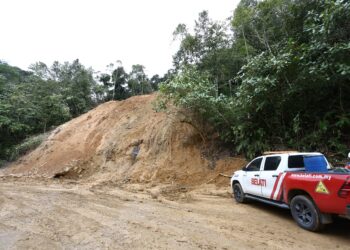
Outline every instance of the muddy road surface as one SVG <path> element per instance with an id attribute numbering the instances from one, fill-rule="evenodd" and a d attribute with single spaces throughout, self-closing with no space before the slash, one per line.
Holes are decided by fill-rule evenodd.
<path id="1" fill-rule="evenodd" d="M 18 180 L 0 178 L 0 249 L 253 249 L 350 249 L 350 221 L 343 219 L 338 220 L 321 233 L 311 233 L 297 227 L 288 211 L 256 203 L 244 205 L 233 202 L 225 190 L 223 192 L 212 187 L 204 188 L 180 195 L 178 199 L 172 200 L 158 192 L 137 187 L 119 188 L 111 186 L 95 186 L 58 181 Z"/>

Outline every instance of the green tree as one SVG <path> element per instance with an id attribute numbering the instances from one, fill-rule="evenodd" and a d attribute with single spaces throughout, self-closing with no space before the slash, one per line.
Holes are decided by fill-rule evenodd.
<path id="1" fill-rule="evenodd" d="M 114 70 L 112 74 L 113 90 L 113 97 L 111 97 L 115 100 L 121 100 L 127 98 L 127 92 L 125 88 L 127 84 L 128 74 L 127 74 L 122 66 L 119 66 L 118 68 Z"/>
<path id="2" fill-rule="evenodd" d="M 128 86 L 131 95 L 147 94 L 152 92 L 153 90 L 151 84 L 150 84 L 147 76 L 145 73 L 145 68 L 143 65 L 137 64 L 136 65 L 132 65 L 132 69 L 129 75 Z"/>
<path id="3" fill-rule="evenodd" d="M 87 111 L 95 105 L 94 101 L 92 98 L 94 95 L 93 90 L 95 90 L 96 82 L 93 76 L 93 69 L 86 69 L 77 59 L 71 63 L 67 62 L 62 64 L 58 62 L 54 62 L 51 68 L 47 67 L 44 63 L 40 62 L 34 64 L 29 67 L 33 72 L 35 76 L 48 81 L 54 81 L 59 89 L 60 93 L 64 97 L 64 102 L 68 105 L 70 112 L 71 116 L 75 117 Z"/>
<path id="4" fill-rule="evenodd" d="M 190 34 L 185 24 L 179 24 L 174 32 L 174 38 L 180 39 L 180 47 L 176 54 L 173 57 L 173 62 L 176 70 L 179 71 L 184 67 L 191 65 L 197 67 L 198 70 L 202 72 L 209 72 L 209 76 L 212 82 L 215 86 L 217 95 L 221 93 L 229 94 L 233 89 L 233 82 L 232 80 L 241 67 L 245 62 L 244 56 L 242 56 L 242 51 L 240 47 L 237 47 L 233 39 L 233 35 L 229 28 L 229 21 L 224 22 L 214 21 L 210 19 L 207 11 L 204 11 L 199 14 L 198 20 L 195 21 L 194 33 Z"/>

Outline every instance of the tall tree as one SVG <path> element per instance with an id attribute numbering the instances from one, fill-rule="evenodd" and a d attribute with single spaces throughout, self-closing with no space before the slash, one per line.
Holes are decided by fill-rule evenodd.
<path id="1" fill-rule="evenodd" d="M 137 64 L 136 65 L 132 65 L 132 69 L 129 75 L 128 85 L 131 95 L 147 94 L 152 92 L 153 91 L 148 79 L 147 75 L 145 73 L 145 68 L 143 65 Z"/>
<path id="2" fill-rule="evenodd" d="M 128 74 L 127 74 L 122 66 L 119 66 L 118 68 L 114 70 L 112 74 L 113 90 L 113 100 L 121 100 L 126 98 L 127 96 L 127 92 L 126 92 L 125 88 L 127 84 Z"/>
<path id="3" fill-rule="evenodd" d="M 230 93 L 233 89 L 233 82 L 232 80 L 245 61 L 244 56 L 242 58 L 242 49 L 236 45 L 236 43 L 233 39 L 233 35 L 230 29 L 229 20 L 222 22 L 210 20 L 207 10 L 199 13 L 198 19 L 195 22 L 194 31 L 192 35 L 184 24 L 179 24 L 174 32 L 174 38 L 180 39 L 180 47 L 176 54 L 173 57 L 173 62 L 176 70 L 178 71 L 182 68 L 192 65 L 197 67 L 198 70 L 202 72 L 209 72 L 212 83 L 215 84 L 217 96 L 221 93 Z"/>
<path id="4" fill-rule="evenodd" d="M 87 69 L 76 59 L 72 63 L 66 62 L 62 64 L 56 61 L 50 68 L 41 62 L 31 65 L 30 68 L 36 76 L 48 81 L 52 81 L 56 82 L 61 94 L 64 98 L 65 103 L 69 106 L 70 113 L 73 117 L 77 116 L 85 112 L 94 106 L 94 101 L 92 98 L 94 94 L 93 91 L 97 83 L 96 82 L 93 76 L 93 71 L 91 68 Z"/>

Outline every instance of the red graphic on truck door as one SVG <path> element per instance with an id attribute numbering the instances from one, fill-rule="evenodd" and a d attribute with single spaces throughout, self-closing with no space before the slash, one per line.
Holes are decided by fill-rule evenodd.
<path id="1" fill-rule="evenodd" d="M 270 198 L 271 199 L 276 200 L 280 200 L 281 198 L 282 193 L 283 181 L 285 177 L 286 173 L 280 173 L 277 178 L 274 185 Z"/>

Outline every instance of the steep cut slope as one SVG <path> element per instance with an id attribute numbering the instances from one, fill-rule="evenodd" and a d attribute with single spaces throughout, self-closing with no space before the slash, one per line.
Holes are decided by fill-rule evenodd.
<path id="1" fill-rule="evenodd" d="M 36 175 L 50 177 L 61 177 L 89 180 L 135 182 L 151 182 L 201 184 L 210 181 L 220 173 L 230 174 L 244 164 L 244 159 L 227 157 L 216 162 L 216 166 L 213 170 L 212 163 L 205 158 L 201 152 L 202 144 L 200 136 L 192 126 L 181 121 L 181 115 L 168 115 L 164 113 L 158 113 L 153 110 L 153 105 L 156 95 L 135 96 L 124 101 L 113 101 L 105 103 L 85 114 L 68 122 L 55 129 L 46 141 L 38 148 L 5 170 L 5 174 Z M 223 178 L 223 183 L 227 184 L 228 180 Z"/>

